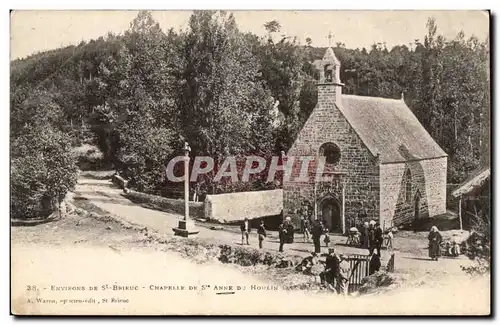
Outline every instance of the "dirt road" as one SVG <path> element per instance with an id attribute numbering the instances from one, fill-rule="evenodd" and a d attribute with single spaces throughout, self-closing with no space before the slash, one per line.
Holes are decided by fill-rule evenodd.
<path id="1" fill-rule="evenodd" d="M 290 291 L 258 276 L 241 271 L 240 267 L 224 265 L 216 262 L 197 264 L 176 254 L 159 250 L 157 246 L 142 242 L 139 234 L 125 230 L 113 228 L 99 222 L 90 222 L 72 231 L 64 232 L 71 223 L 67 223 L 26 228 L 15 227 L 12 231 L 12 311 L 17 314 L 111 315 L 226 314 L 259 314 L 276 315 L 283 314 L 298 315 L 309 314 L 334 315 L 401 314 L 486 314 L 489 309 L 489 283 L 484 279 L 471 279 L 465 276 L 441 283 L 432 287 L 401 288 L 387 295 L 343 298 L 329 294 L 312 294 L 306 291 Z"/>
<path id="2" fill-rule="evenodd" d="M 164 245 L 149 241 L 144 232 L 123 228 L 112 219 L 107 221 L 72 214 L 58 221 L 31 227 L 12 227 L 12 311 L 17 314 L 74 314 L 97 315 L 112 314 L 129 315 L 208 314 L 324 315 L 409 314 L 489 314 L 489 278 L 470 278 L 460 271 L 457 260 L 443 260 L 438 263 L 418 260 L 418 255 L 399 260 L 400 272 L 411 274 L 414 280 L 384 295 L 341 298 L 329 293 L 313 293 L 309 291 L 291 291 L 270 276 L 264 268 L 222 264 L 216 261 L 200 264 L 165 249 Z M 93 181 L 89 184 L 81 181 L 76 193 L 104 210 L 143 220 L 165 225 L 166 229 L 177 218 L 157 211 L 137 207 L 121 197 L 119 191 L 109 186 L 107 181 Z M 216 240 L 239 241 L 236 233 L 218 232 Z M 210 234 L 210 229 L 204 229 L 203 233 Z"/>
<path id="3" fill-rule="evenodd" d="M 145 208 L 133 203 L 121 195 L 122 191 L 114 186 L 109 180 L 98 180 L 81 177 L 75 191 L 75 197 L 86 200 L 108 213 L 118 216 L 130 223 L 142 226 L 162 234 L 173 235 L 172 228 L 176 227 L 178 221 L 182 216 Z M 394 240 L 396 249 L 396 267 L 399 272 L 410 274 L 415 277 L 420 277 L 430 272 L 434 272 L 433 276 L 448 276 L 462 273 L 461 265 L 470 265 L 470 261 L 464 256 L 458 259 L 443 258 L 438 262 L 430 261 L 427 256 L 427 247 L 426 234 L 417 234 L 410 237 L 401 237 L 397 235 Z M 241 236 L 237 227 L 224 226 L 224 230 L 211 230 L 205 223 L 197 223 L 201 231 L 196 237 L 237 246 L 241 243 Z M 312 243 L 304 243 L 301 235 L 297 235 L 295 243 L 286 245 L 285 250 L 294 255 L 308 256 L 313 250 Z M 336 245 L 337 253 L 366 254 L 366 250 L 354 247 L 343 246 L 347 237 L 339 236 L 331 236 L 331 246 Z M 274 252 L 278 251 L 279 242 L 277 233 L 269 231 L 269 237 L 265 243 L 265 250 Z M 250 233 L 250 245 L 258 248 L 258 243 L 256 231 Z M 382 253 L 382 262 L 387 263 L 390 254 Z M 327 251 L 326 247 L 322 247 L 323 252 Z"/>

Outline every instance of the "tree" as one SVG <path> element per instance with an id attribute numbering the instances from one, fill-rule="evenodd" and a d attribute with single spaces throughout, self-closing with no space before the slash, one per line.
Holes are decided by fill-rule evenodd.
<path id="1" fill-rule="evenodd" d="M 224 12 L 206 11 L 196 11 L 190 18 L 188 30 L 181 34 L 182 41 L 178 49 L 180 61 L 175 92 L 178 96 L 176 103 L 180 109 L 174 118 L 179 122 L 176 132 L 181 140 L 190 142 L 193 155 L 207 155 L 213 158 L 216 163 L 214 174 L 227 155 L 242 155 L 255 154 L 262 155 L 271 151 L 273 140 L 273 122 L 272 113 L 273 101 L 260 78 L 259 63 L 251 51 L 255 45 L 255 39 L 239 31 L 233 16 Z"/>
<path id="2" fill-rule="evenodd" d="M 75 159 L 71 153 L 71 145 L 70 138 L 62 132 L 53 129 L 48 125 L 43 127 L 37 126 L 28 130 L 13 140 L 11 152 L 11 218 L 18 218 L 23 219 L 28 218 L 45 217 L 54 211 L 62 201 L 68 191 L 72 190 L 76 183 L 77 169 Z"/>
<path id="3" fill-rule="evenodd" d="M 275 33 L 280 31 L 281 29 L 281 24 L 276 20 L 271 20 L 273 21 L 266 22 L 264 25 L 265 28 L 268 33 Z"/>
<path id="4" fill-rule="evenodd" d="M 16 137 L 31 129 L 41 129 L 47 125 L 59 127 L 63 124 L 63 120 L 64 114 L 60 106 L 55 102 L 54 97 L 55 93 L 43 90 L 33 90 L 29 85 L 15 89 L 11 99 L 11 136 Z"/>
<path id="5" fill-rule="evenodd" d="M 317 102 L 316 80 L 319 74 L 312 62 L 324 56 L 325 48 L 314 48 L 309 37 L 303 46 L 296 39 L 279 35 L 282 26 L 276 19 L 263 25 L 268 35 L 261 37 L 239 31 L 233 17 L 225 12 L 195 12 L 190 19 L 188 29 L 178 34 L 172 30 L 163 32 L 149 11 L 141 11 L 123 35 L 109 35 L 78 44 L 35 54 L 25 59 L 11 61 L 11 138 L 15 139 L 36 128 L 48 125 L 71 136 L 72 145 L 97 144 L 104 154 L 106 161 L 132 177 L 139 177 L 138 173 L 154 175 L 163 158 L 156 156 L 151 163 L 144 156 L 156 149 L 164 155 L 180 151 L 184 141 L 190 142 L 194 153 L 221 157 L 229 154 L 242 155 L 249 153 L 276 154 L 289 148 Z M 440 35 L 435 20 L 427 21 L 427 34 L 407 44 L 401 44 L 389 49 L 382 43 L 375 43 L 371 48 L 349 49 L 340 40 L 333 49 L 341 62 L 341 79 L 345 84 L 343 93 L 399 99 L 403 91 L 405 101 L 422 124 L 449 156 L 449 182 L 460 182 L 477 166 L 488 163 L 489 149 L 489 40 L 483 41 L 460 32 L 455 39 L 447 40 Z M 148 176 L 147 181 L 138 180 L 136 185 L 154 191 L 157 177 Z M 148 149 L 140 150 L 141 143 L 147 143 Z"/>
<path id="6" fill-rule="evenodd" d="M 239 32 L 233 17 L 224 12 L 198 11 L 190 17 L 189 30 L 182 35 L 184 41 L 179 48 L 181 61 L 177 92 L 179 96 L 177 106 L 182 108 L 177 117 L 180 122 L 179 134 L 190 143 L 195 154 L 207 154 L 217 159 L 229 154 L 234 154 L 252 151 L 267 150 L 269 135 L 273 133 L 270 115 L 272 106 L 272 99 L 264 89 L 260 79 L 258 62 L 249 50 L 251 46 L 244 35 Z"/>
<path id="7" fill-rule="evenodd" d="M 122 134 L 120 140 L 122 144 L 117 154 L 125 176 L 129 179 L 129 185 L 139 191 L 149 193 L 156 194 L 160 194 L 160 186 L 164 181 L 165 167 L 168 162 L 168 157 L 172 156 L 171 138 L 171 134 L 169 130 L 157 127 L 144 127 L 144 123 L 137 119 L 134 123 L 127 124 L 126 128 L 122 129 Z"/>
<path id="8" fill-rule="evenodd" d="M 131 24 L 130 28 L 125 34 L 120 45 L 115 53 L 105 58 L 100 64 L 98 76 L 93 81 L 95 93 L 103 98 L 93 110 L 93 120 L 98 132 L 101 146 L 107 157 L 112 160 L 116 167 L 130 179 L 129 185 L 141 191 L 155 193 L 159 184 L 163 181 L 164 165 L 171 153 L 172 132 L 171 128 L 174 123 L 172 93 L 173 82 L 172 63 L 175 59 L 172 44 L 168 42 L 172 34 L 165 35 L 154 20 L 149 12 L 141 11 Z"/>
<path id="9" fill-rule="evenodd" d="M 310 57 L 308 52 L 297 43 L 296 39 L 284 38 L 279 42 L 275 43 L 270 36 L 266 43 L 263 39 L 261 45 L 258 50 L 257 56 L 260 61 L 262 79 L 272 95 L 274 99 L 278 104 L 278 109 L 283 118 L 276 135 L 277 139 L 274 150 L 276 152 L 283 150 L 287 150 L 291 145 L 304 121 L 299 120 L 300 111 L 299 100 L 304 81 L 312 76 L 308 75 L 307 70 L 314 74 L 313 69 L 304 69 L 305 63 L 310 64 Z M 265 26 L 269 33 L 275 32 L 279 30 L 280 24 L 276 21 L 270 21 Z M 303 103 L 308 101 L 303 99 Z M 308 106 L 307 110 L 311 110 Z"/>

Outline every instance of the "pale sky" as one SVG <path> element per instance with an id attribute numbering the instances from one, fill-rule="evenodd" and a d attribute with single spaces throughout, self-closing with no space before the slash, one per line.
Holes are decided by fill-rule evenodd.
<path id="1" fill-rule="evenodd" d="M 438 28 L 438 33 L 443 35 L 448 39 L 453 39 L 462 29 L 467 37 L 474 35 L 483 40 L 489 33 L 488 13 L 479 11 L 324 11 L 233 11 L 240 30 L 249 31 L 258 35 L 265 35 L 263 24 L 274 19 L 278 20 L 282 26 L 281 33 L 290 36 L 295 36 L 304 44 L 307 37 L 311 38 L 314 46 L 328 46 L 327 34 L 331 31 L 333 37 L 332 44 L 338 41 L 345 43 L 348 48 L 368 48 L 375 42 L 385 43 L 390 48 L 395 45 L 408 44 L 416 39 L 422 40 L 426 34 L 426 22 L 429 17 L 435 17 Z M 126 30 L 139 11 L 12 11 L 11 16 L 11 59 L 21 58 L 33 53 L 69 45 L 76 45 L 82 40 L 86 41 L 106 35 L 109 31 L 118 34 Z M 161 28 L 165 31 L 171 27 L 175 29 L 186 28 L 191 11 L 153 11 L 153 16 L 160 24 Z"/>

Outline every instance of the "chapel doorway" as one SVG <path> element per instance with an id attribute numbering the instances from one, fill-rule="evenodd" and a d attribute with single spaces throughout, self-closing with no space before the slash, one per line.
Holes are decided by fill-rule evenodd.
<path id="1" fill-rule="evenodd" d="M 421 219 L 420 218 L 421 214 L 420 211 L 421 207 L 420 206 L 420 201 L 421 201 L 420 197 L 420 193 L 417 190 L 417 192 L 415 195 L 414 203 L 415 202 L 414 210 L 414 214 L 415 220 Z"/>
<path id="2" fill-rule="evenodd" d="M 320 204 L 321 219 L 323 222 L 325 227 L 329 229 L 329 232 L 342 233 L 342 227 L 341 208 L 339 203 L 336 199 L 332 198 L 325 198 Z"/>

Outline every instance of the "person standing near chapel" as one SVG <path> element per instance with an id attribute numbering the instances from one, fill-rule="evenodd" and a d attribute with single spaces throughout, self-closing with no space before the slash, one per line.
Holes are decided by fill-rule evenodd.
<path id="1" fill-rule="evenodd" d="M 324 230 L 324 238 L 323 240 L 325 244 L 325 247 L 327 247 L 327 249 L 331 240 L 330 237 L 329 230 L 330 229 L 326 228 Z"/>
<path id="2" fill-rule="evenodd" d="M 309 242 L 310 232 L 310 224 L 309 217 L 310 216 L 306 215 L 304 217 L 304 242 Z"/>
<path id="3" fill-rule="evenodd" d="M 285 221 L 285 225 L 287 232 L 287 238 L 286 243 L 288 243 L 290 244 L 294 242 L 294 225 L 293 225 L 291 217 L 286 217 Z"/>
<path id="4" fill-rule="evenodd" d="M 243 222 L 240 227 L 241 232 L 242 236 L 242 245 L 245 245 L 245 238 L 246 240 L 246 245 L 249 245 L 249 240 L 250 224 L 248 218 L 245 217 L 244 221 Z"/>
<path id="5" fill-rule="evenodd" d="M 369 266 L 369 275 L 371 275 L 379 271 L 381 266 L 381 261 L 379 255 L 375 254 L 373 254 L 370 259 Z"/>
<path id="6" fill-rule="evenodd" d="M 264 240 L 267 236 L 263 220 L 262 219 L 259 227 L 258 230 L 259 248 L 262 249 L 263 247 L 263 242 Z"/>
<path id="7" fill-rule="evenodd" d="M 380 224 L 377 222 L 375 226 L 375 247 L 377 251 L 378 256 L 381 257 L 381 249 L 383 242 L 383 231 L 381 228 Z"/>
<path id="8" fill-rule="evenodd" d="M 299 210 L 299 214 L 301 215 L 300 224 L 300 229 L 303 234 L 304 237 L 303 238 L 304 242 L 308 242 L 309 238 L 309 222 L 307 213 L 307 209 L 306 207 L 301 210 Z"/>
<path id="9" fill-rule="evenodd" d="M 339 256 L 340 263 L 339 264 L 339 269 L 337 279 L 337 283 L 338 293 L 343 295 L 346 296 L 348 295 L 349 281 L 350 273 L 350 266 L 345 255 L 341 254 Z"/>
<path id="10" fill-rule="evenodd" d="M 286 243 L 287 235 L 287 231 L 285 226 L 282 222 L 279 226 L 278 230 L 279 238 L 279 252 L 283 252 L 283 248 L 285 241 Z"/>
<path id="11" fill-rule="evenodd" d="M 429 244 L 429 257 L 433 260 L 438 261 L 438 259 L 441 255 L 441 252 L 440 245 L 442 241 L 442 237 L 437 227 L 433 225 L 428 236 Z"/>
<path id="12" fill-rule="evenodd" d="M 328 256 L 327 254 L 325 264 L 325 271 L 320 274 L 320 278 L 323 284 L 332 289 L 335 290 L 335 282 L 339 272 L 339 265 L 340 261 L 338 256 L 335 253 L 335 248 L 329 248 Z"/>
<path id="13" fill-rule="evenodd" d="M 194 186 L 193 193 L 193 202 L 197 202 L 199 201 L 200 191 L 200 185 L 198 183 Z"/>
<path id="14" fill-rule="evenodd" d="M 315 220 L 311 231 L 312 238 L 315 249 L 315 253 L 321 253 L 321 248 L 320 239 L 323 233 L 323 228 L 319 220 Z"/>
<path id="15" fill-rule="evenodd" d="M 368 223 L 363 220 L 366 220 L 368 217 L 365 207 L 361 212 L 358 213 L 358 215 L 357 219 L 359 223 L 360 235 L 361 238 L 360 243 L 363 248 L 368 248 L 368 245 L 365 246 L 365 243 L 367 243 L 367 232 L 363 231 L 366 229 L 362 227 L 364 221 L 364 226 L 365 224 L 367 228 L 368 227 Z"/>
<path id="16" fill-rule="evenodd" d="M 369 249 L 370 244 L 369 243 L 369 224 L 368 222 L 364 222 L 362 229 L 362 247 L 366 249 Z"/>
<path id="17" fill-rule="evenodd" d="M 376 247 L 375 234 L 375 221 L 371 220 L 369 224 L 368 233 L 368 245 L 369 255 L 371 255 L 373 254 Z"/>

